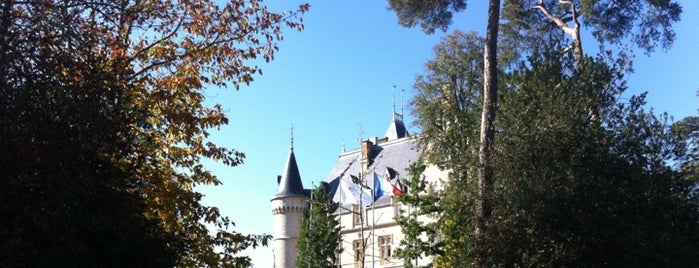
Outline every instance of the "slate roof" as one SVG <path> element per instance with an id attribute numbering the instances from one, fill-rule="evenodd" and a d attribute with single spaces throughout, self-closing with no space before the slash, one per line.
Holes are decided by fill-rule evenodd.
<path id="1" fill-rule="evenodd" d="M 393 113 L 393 117 L 391 122 L 384 136 L 384 137 L 388 138 L 389 141 L 394 140 L 408 136 L 409 136 L 409 134 L 405 126 L 403 121 L 403 117 L 401 114 Z"/>
<path id="2" fill-rule="evenodd" d="M 290 150 L 284 173 L 281 177 L 278 182 L 278 188 L 276 194 L 271 198 L 274 199 L 283 197 L 296 196 L 309 196 L 309 192 L 303 188 L 303 187 L 293 148 Z"/>
<path id="3" fill-rule="evenodd" d="M 404 137 L 394 140 L 380 141 L 372 146 L 372 153 L 370 156 L 373 160 L 365 172 L 365 184 L 373 189 L 373 173 L 375 172 L 382 176 L 388 171 L 389 177 L 385 178 L 394 184 L 397 179 L 406 179 L 408 175 L 408 169 L 409 165 L 417 161 L 422 151 L 416 137 Z M 341 154 L 335 166 L 331 171 L 326 180 L 329 185 L 330 194 L 333 201 L 339 202 L 340 198 L 338 188 L 340 178 L 351 181 L 350 175 L 358 177 L 361 171 L 362 151 L 359 149 Z M 376 205 L 387 204 L 391 202 L 390 197 L 384 196 L 376 200 Z"/>

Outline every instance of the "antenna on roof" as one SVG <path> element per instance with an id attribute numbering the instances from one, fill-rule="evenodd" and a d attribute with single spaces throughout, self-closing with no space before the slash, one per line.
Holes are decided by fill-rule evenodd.
<path id="1" fill-rule="evenodd" d="M 360 123 L 359 126 L 359 140 L 358 140 L 360 144 L 360 146 L 363 141 L 363 135 L 365 134 L 363 128 L 363 124 Z"/>
<path id="2" fill-rule="evenodd" d="M 290 149 L 293 150 L 294 148 L 294 130 L 293 123 L 290 128 Z"/>
<path id="3" fill-rule="evenodd" d="M 359 127 L 358 140 L 360 148 L 361 148 L 362 144 L 364 140 L 363 139 L 365 132 L 364 134 L 363 125 L 362 123 L 359 123 Z"/>
<path id="4" fill-rule="evenodd" d="M 404 105 L 403 98 L 403 94 L 405 90 L 403 89 L 401 89 L 401 118 L 404 114 L 404 110 L 403 112 Z"/>

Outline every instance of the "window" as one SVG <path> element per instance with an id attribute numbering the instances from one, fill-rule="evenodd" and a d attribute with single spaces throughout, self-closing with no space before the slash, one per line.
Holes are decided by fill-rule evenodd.
<path id="1" fill-rule="evenodd" d="M 382 264 L 388 263 L 392 253 L 391 250 L 392 237 L 391 235 L 387 235 L 385 236 L 379 236 L 378 240 L 379 252 L 379 256 Z"/>
<path id="2" fill-rule="evenodd" d="M 361 266 L 364 261 L 364 252 L 365 252 L 363 240 L 359 239 L 353 241 L 354 259 L 355 263 L 355 267 L 363 267 Z"/>
<path id="3" fill-rule="evenodd" d="M 403 208 L 401 203 L 399 203 L 398 198 L 397 196 L 392 196 L 392 203 L 394 215 L 394 219 L 398 219 L 403 213 Z"/>
<path id="4" fill-rule="evenodd" d="M 353 206 L 352 204 L 352 211 L 353 225 L 361 225 L 362 223 L 362 219 L 361 210 L 359 205 L 354 204 Z"/>

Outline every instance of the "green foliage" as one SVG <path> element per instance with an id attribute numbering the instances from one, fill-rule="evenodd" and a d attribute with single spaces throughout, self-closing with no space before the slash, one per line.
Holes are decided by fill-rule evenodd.
<path id="1" fill-rule="evenodd" d="M 342 250 L 340 247 L 341 239 L 339 223 L 333 212 L 338 206 L 330 200 L 328 190 L 326 184 L 321 184 L 313 190 L 311 205 L 307 216 L 302 220 L 300 233 L 297 246 L 299 251 L 296 263 L 296 267 L 336 267 L 337 259 Z"/>
<path id="2" fill-rule="evenodd" d="M 406 27 L 414 27 L 419 23 L 423 31 L 427 34 L 432 34 L 437 29 L 445 31 L 452 22 L 453 12 L 458 12 L 466 9 L 466 2 L 463 0 L 388 0 L 391 9 L 396 12 L 398 19 L 398 23 Z"/>
<path id="3" fill-rule="evenodd" d="M 488 18 L 484 44 L 483 57 L 482 100 L 481 119 L 482 125 L 479 132 L 478 163 L 476 167 L 478 183 L 477 195 L 475 204 L 476 208 L 475 222 L 476 236 L 484 226 L 484 222 L 491 214 L 490 199 L 493 181 L 493 149 L 495 130 L 494 126 L 496 117 L 498 93 L 498 33 L 500 14 L 500 0 L 489 0 L 488 5 Z M 405 26 L 412 27 L 420 20 L 424 32 L 430 34 L 437 28 L 444 30 L 451 24 L 452 12 L 457 12 L 466 8 L 466 2 L 462 0 L 448 1 L 395 1 L 389 0 L 390 5 L 399 17 L 399 23 Z M 457 164 L 454 168 L 458 176 L 464 175 L 470 162 L 458 162 L 462 157 L 447 155 L 447 159 L 452 156 Z M 452 121 L 452 118 L 447 118 L 446 122 L 455 126 L 465 126 L 466 122 Z M 475 139 L 457 139 L 464 142 L 467 146 L 474 143 Z M 457 102 L 468 102 L 469 96 L 462 100 L 457 96 Z M 462 147 L 462 153 L 468 154 L 466 147 Z M 458 81 L 453 81 L 454 86 L 458 86 Z M 475 82 L 468 81 L 466 87 Z M 468 50 L 470 54 L 476 50 Z M 468 138 L 469 132 L 464 132 Z M 435 20 L 435 16 L 442 17 Z"/>
<path id="4" fill-rule="evenodd" d="M 482 54 L 483 40 L 474 33 L 467 34 L 460 31 L 456 31 L 443 39 L 434 49 L 435 59 L 425 63 L 426 73 L 417 77 L 414 86 L 416 93 L 410 104 L 416 119 L 415 124 L 421 128 L 423 136 L 421 142 L 431 149 L 425 152 L 428 161 L 444 168 L 452 168 L 457 173 L 465 172 L 477 148 L 479 118 L 481 110 L 481 90 L 483 83 L 482 77 L 483 59 Z"/>
<path id="5" fill-rule="evenodd" d="M 434 257 L 434 267 L 470 267 L 474 266 L 474 260 L 478 249 L 474 243 L 476 238 L 473 231 L 475 228 L 475 221 L 476 181 L 473 174 L 459 174 L 452 171 L 449 178 L 444 184 L 444 189 L 439 192 L 440 197 L 439 206 L 442 212 L 438 219 L 437 224 L 441 241 L 443 253 Z"/>
<path id="6" fill-rule="evenodd" d="M 416 93 L 411 103 L 413 112 L 416 116 L 416 123 L 422 130 L 421 141 L 427 149 L 423 155 L 428 162 L 449 170 L 449 179 L 442 181 L 443 189 L 426 188 L 427 184 L 421 176 L 424 169 L 411 168 L 411 179 L 408 183 L 410 190 L 406 196 L 401 197 L 401 201 L 412 208 L 410 215 L 398 221 L 406 235 L 406 241 L 400 251 L 405 251 L 404 260 L 414 259 L 421 254 L 429 256 L 437 256 L 434 261 L 435 267 L 462 267 L 470 265 L 472 250 L 472 238 L 475 192 L 473 181 L 473 172 L 477 158 L 479 129 L 478 124 L 481 111 L 481 98 L 483 58 L 482 54 L 483 40 L 474 33 L 466 34 L 456 30 L 434 48 L 435 59 L 426 63 L 427 74 L 417 77 L 415 84 Z M 434 222 L 429 222 L 425 228 L 418 225 L 425 223 L 417 219 L 424 216 L 430 216 Z M 431 239 L 424 240 L 425 235 Z"/>
<path id="7" fill-rule="evenodd" d="M 638 0 L 618 2 L 619 1 L 581 1 L 580 8 L 585 17 L 582 23 L 591 27 L 593 36 L 600 42 L 609 42 L 619 44 L 626 38 L 631 38 L 632 42 L 648 52 L 652 51 L 658 45 L 666 49 L 670 47 L 675 38 L 675 33 L 672 28 L 672 24 L 679 21 L 682 8 L 677 2 L 666 0 L 661 1 L 655 0 Z"/>
<path id="8" fill-rule="evenodd" d="M 47 49 L 48 43 L 40 43 L 15 47 L 6 51 L 5 58 L 26 52 L 27 58 L 10 58 L 2 64 L 4 75 L 0 89 L 0 152 L 0 193 L 4 201 L 0 208 L 3 220 L 0 225 L 4 230 L 0 236 L 0 267 L 115 267 L 136 266 L 173 267 L 181 253 L 182 240 L 165 231 L 161 223 L 145 216 L 145 202 L 141 196 L 133 194 L 134 186 L 133 175 L 116 162 L 113 155 L 131 151 L 128 141 L 134 138 L 127 134 L 130 109 L 121 104 L 129 100 L 123 92 L 129 88 L 104 69 L 103 64 L 107 59 L 87 54 L 88 47 L 81 46 L 69 51 Z M 41 18 L 41 23 L 57 27 L 60 23 L 55 16 Z M 76 52 L 84 53 L 84 58 L 73 57 Z"/>
<path id="9" fill-rule="evenodd" d="M 406 194 L 398 197 L 398 201 L 402 203 L 405 207 L 396 221 L 401 227 L 404 238 L 400 242 L 400 246 L 396 251 L 395 256 L 404 260 L 404 267 L 417 267 L 417 260 L 423 256 L 443 255 L 443 243 L 439 242 L 436 220 L 443 211 L 438 204 L 440 200 L 439 193 L 434 190 L 433 185 L 429 185 L 424 176 L 425 165 L 420 162 L 412 164 L 409 169 L 410 176 L 405 182 L 408 190 Z"/>
<path id="10" fill-rule="evenodd" d="M 689 182 L 699 182 L 699 116 L 689 116 L 673 124 L 671 129 L 678 135 L 680 142 L 680 146 L 676 149 L 682 153 L 677 153 L 685 157 L 678 159 L 679 166 L 683 179 Z M 699 186 L 693 188 L 689 194 L 697 204 L 694 205 L 699 206 Z"/>
<path id="11" fill-rule="evenodd" d="M 666 49 L 671 46 L 675 38 L 675 33 L 671 25 L 679 21 L 682 8 L 676 1 L 633 0 L 629 1 L 603 0 L 572 1 L 576 6 L 576 15 L 580 17 L 580 23 L 584 30 L 589 30 L 600 45 L 606 44 L 623 45 L 629 41 L 647 53 L 651 52 L 658 46 Z M 545 16 L 540 10 L 532 7 L 539 5 L 546 7 L 553 15 L 568 23 L 572 17 L 571 7 L 556 0 L 519 0 L 515 1 L 505 1 L 503 12 L 504 23 L 502 29 L 502 35 L 506 41 L 501 43 L 505 51 L 519 50 L 520 52 L 529 51 L 544 44 L 552 45 L 551 40 L 563 40 L 565 36 L 558 26 Z"/>
<path id="12" fill-rule="evenodd" d="M 624 75 L 628 65 L 627 58 L 613 58 L 608 55 L 583 59 L 584 68 L 579 68 L 572 55 L 560 55 L 560 46 L 540 46 L 540 52 L 521 63 L 506 76 L 497 126 L 493 210 L 479 239 L 474 235 L 476 191 L 473 173 L 477 152 L 469 141 L 477 134 L 478 96 L 461 110 L 456 108 L 453 90 L 467 87 L 451 87 L 449 81 L 458 81 L 457 63 L 445 59 L 457 58 L 459 49 L 443 50 L 444 42 L 435 51 L 449 51 L 427 64 L 427 74 L 417 80 L 413 104 L 418 124 L 422 128 L 428 162 L 450 170 L 450 177 L 431 203 L 411 201 L 418 213 L 422 208 L 441 216 L 423 230 L 410 221 L 400 222 L 411 244 L 403 246 L 409 260 L 421 254 L 434 256 L 434 267 L 466 267 L 483 265 L 491 267 L 542 266 L 597 267 L 601 266 L 644 267 L 690 267 L 699 255 L 699 208 L 696 171 L 696 120 L 690 117 L 670 126 L 666 118 L 644 110 L 643 96 L 633 97 L 624 103 L 616 101 L 626 88 Z M 421 240 L 412 239 L 426 233 L 426 229 L 437 237 L 438 251 L 418 250 Z M 430 192 L 416 183 L 411 196 L 427 198 Z M 591 124 L 590 104 L 600 111 L 601 124 Z M 457 61 L 473 62 L 467 57 Z M 594 100 L 591 104 L 580 100 Z"/>
<path id="13" fill-rule="evenodd" d="M 699 246 L 695 235 L 698 225 L 699 210 L 688 194 L 693 185 L 681 180 L 678 173 L 667 165 L 678 157 L 674 154 L 677 140 L 663 121 L 642 109 L 643 98 L 632 98 L 628 104 L 598 102 L 605 114 L 603 131 L 596 131 L 591 127 L 585 105 L 579 101 L 580 96 L 592 92 L 612 96 L 624 91 L 623 77 L 601 59 L 587 59 L 585 72 L 578 73 L 570 56 L 560 60 L 549 54 L 530 58 L 530 64 L 512 75 L 512 84 L 517 88 L 504 95 L 498 136 L 496 198 L 493 216 L 486 231 L 488 266 L 573 266 L 588 267 L 609 266 L 690 267 Z"/>
<path id="14" fill-rule="evenodd" d="M 586 91 L 575 75 L 571 58 L 567 56 L 565 63 L 548 54 L 530 59 L 531 68 L 523 67 L 512 75 L 511 83 L 517 88 L 503 95 L 496 156 L 499 164 L 496 170 L 495 198 L 493 216 L 485 236 L 490 265 L 524 265 L 563 266 L 572 264 L 577 256 L 579 237 L 570 234 L 573 228 L 596 224 L 603 219 L 585 218 L 581 215 L 595 206 L 586 207 L 581 201 L 595 203 L 594 197 L 602 180 L 591 170 L 598 161 L 600 152 L 595 150 L 586 107 L 578 101 Z M 502 240 L 502 247 L 495 244 L 498 239 Z"/>
<path id="15" fill-rule="evenodd" d="M 206 107 L 202 90 L 206 83 L 224 87 L 229 81 L 236 89 L 240 83 L 249 83 L 259 70 L 245 62 L 259 56 L 272 60 L 282 26 L 303 29 L 296 16 L 308 9 L 308 4 L 291 13 L 270 13 L 260 0 L 232 1 L 219 5 L 206 0 L 188 1 L 77 1 L 3 2 L 0 6 L 0 167 L 0 193 L 6 199 L 0 213 L 4 219 L 0 266 L 126 267 L 219 266 L 234 267 L 249 266 L 250 258 L 236 255 L 244 249 L 267 243 L 269 235 L 243 235 L 227 229 L 231 222 L 214 208 L 200 204 L 202 195 L 193 190 L 198 184 L 220 184 L 217 178 L 200 164 L 201 158 L 210 158 L 231 166 L 241 164 L 245 154 L 207 142 L 208 130 L 229 122 L 219 106 Z M 210 236 L 206 223 L 220 229 Z"/>

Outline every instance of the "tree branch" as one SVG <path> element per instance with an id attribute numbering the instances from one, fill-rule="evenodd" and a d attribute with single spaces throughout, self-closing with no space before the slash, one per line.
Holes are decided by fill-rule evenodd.
<path id="1" fill-rule="evenodd" d="M 562 30 L 566 33 L 569 34 L 573 35 L 575 33 L 575 29 L 567 25 L 565 20 L 559 17 L 553 15 L 543 4 L 544 3 L 540 3 L 538 4 L 533 6 L 529 9 L 538 9 L 549 19 L 553 22 Z M 576 20 L 575 15 L 575 13 L 573 16 L 575 21 Z"/>

